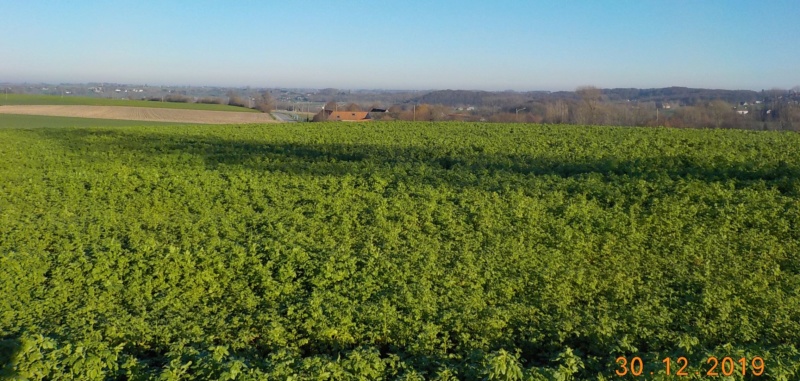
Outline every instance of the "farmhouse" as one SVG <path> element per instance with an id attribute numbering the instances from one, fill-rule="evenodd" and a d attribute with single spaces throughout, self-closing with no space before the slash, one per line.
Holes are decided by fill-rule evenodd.
<path id="1" fill-rule="evenodd" d="M 369 121 L 372 119 L 369 114 L 369 112 L 355 111 L 342 111 L 322 110 L 321 113 L 324 113 L 324 120 L 329 121 L 347 121 L 352 122 Z M 319 120 L 319 118 L 315 117 L 315 120 Z"/>

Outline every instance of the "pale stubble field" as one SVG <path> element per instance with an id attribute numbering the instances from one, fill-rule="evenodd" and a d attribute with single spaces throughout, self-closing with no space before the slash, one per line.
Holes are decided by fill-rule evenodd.
<path id="1" fill-rule="evenodd" d="M 277 122 L 269 114 L 246 112 L 238 112 L 176 109 L 114 106 L 54 105 L 5 105 L 0 107 L 0 114 L 39 115 L 69 117 L 130 120 L 188 123 L 219 124 L 266 123 Z"/>

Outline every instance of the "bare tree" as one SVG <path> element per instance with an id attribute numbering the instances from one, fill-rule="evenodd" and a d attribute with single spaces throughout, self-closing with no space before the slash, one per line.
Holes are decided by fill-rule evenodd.
<path id="1" fill-rule="evenodd" d="M 551 103 L 547 103 L 545 107 L 544 117 L 544 121 L 548 123 L 559 123 L 557 124 L 566 123 L 569 121 L 569 108 L 567 103 L 563 100 L 557 100 Z"/>
<path id="2" fill-rule="evenodd" d="M 670 121 L 670 125 L 677 127 L 693 127 L 705 125 L 707 121 L 703 118 L 703 114 L 699 107 L 691 106 L 684 106 L 676 110 Z"/>
<path id="3" fill-rule="evenodd" d="M 716 100 L 709 102 L 707 108 L 712 119 L 714 123 L 715 128 L 721 128 L 726 119 L 733 115 L 733 107 L 728 103 L 722 100 Z"/>
<path id="4" fill-rule="evenodd" d="M 788 117 L 789 121 L 789 129 L 796 131 L 800 131 L 800 108 L 796 105 L 792 105 L 794 106 L 790 106 L 789 115 Z"/>
<path id="5" fill-rule="evenodd" d="M 338 103 L 334 101 L 330 101 L 325 104 L 324 109 L 328 111 L 338 111 Z"/>
<path id="6" fill-rule="evenodd" d="M 228 101 L 228 105 L 240 107 L 247 107 L 247 103 L 235 92 L 230 90 L 227 94 L 227 95 L 229 99 Z"/>
<path id="7" fill-rule="evenodd" d="M 779 104 L 777 110 L 777 117 L 780 123 L 780 128 L 783 130 L 796 130 L 796 124 L 800 121 L 796 118 L 797 110 L 788 100 Z"/>
<path id="8" fill-rule="evenodd" d="M 267 113 L 275 109 L 276 103 L 275 99 L 271 95 L 268 91 L 262 91 L 259 96 L 256 100 L 255 108 L 263 112 Z"/>
<path id="9" fill-rule="evenodd" d="M 360 106 L 355 103 L 348 103 L 350 104 L 346 105 L 344 111 L 362 111 Z"/>
<path id="10" fill-rule="evenodd" d="M 576 118 L 580 124 L 597 124 L 598 122 L 600 103 L 602 99 L 602 92 L 599 88 L 592 86 L 579 87 L 576 91 L 581 100 L 581 105 L 578 110 Z"/>

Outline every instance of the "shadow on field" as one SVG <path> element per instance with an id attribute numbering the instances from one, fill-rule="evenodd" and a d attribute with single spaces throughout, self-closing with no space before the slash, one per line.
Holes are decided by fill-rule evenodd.
<path id="1" fill-rule="evenodd" d="M 231 140 L 208 135 L 198 136 L 158 133 L 138 133 L 123 129 L 36 129 L 29 132 L 58 142 L 69 149 L 86 153 L 89 158 L 92 152 L 109 151 L 132 154 L 144 164 L 165 155 L 186 154 L 202 159 L 208 169 L 220 169 L 224 167 L 241 167 L 254 170 L 279 171 L 292 174 L 318 176 L 367 175 L 375 174 L 398 175 L 434 185 L 482 186 L 482 179 L 496 175 L 511 174 L 519 176 L 556 176 L 565 178 L 589 174 L 647 180 L 689 178 L 709 182 L 735 180 L 744 185 L 759 182 L 773 183 L 783 192 L 796 192 L 794 183 L 800 176 L 800 169 L 795 163 L 777 162 L 722 162 L 703 157 L 699 153 L 676 156 L 649 156 L 629 159 L 609 157 L 571 158 L 557 150 L 538 155 L 488 154 L 480 147 L 471 142 L 459 147 L 445 146 L 405 146 L 365 144 L 274 142 Z"/>
<path id="2" fill-rule="evenodd" d="M 12 365 L 12 361 L 17 355 L 22 348 L 20 341 L 14 338 L 15 339 L 0 339 L 0 379 L 15 379 L 15 376 L 19 376 L 13 370 Z"/>

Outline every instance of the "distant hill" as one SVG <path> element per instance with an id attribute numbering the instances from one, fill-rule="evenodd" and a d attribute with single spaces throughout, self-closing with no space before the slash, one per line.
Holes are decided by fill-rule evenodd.
<path id="1" fill-rule="evenodd" d="M 629 88 L 604 89 L 603 94 L 607 96 L 609 100 L 654 101 L 680 102 L 689 105 L 719 99 L 732 103 L 743 102 L 750 102 L 764 98 L 763 92 L 758 92 L 750 90 L 731 90 L 709 89 L 678 87 L 670 87 L 666 88 L 641 89 Z"/>
<path id="2" fill-rule="evenodd" d="M 454 106 L 468 105 L 481 106 L 488 102 L 488 100 L 497 97 L 496 93 L 485 91 L 455 90 L 438 90 L 423 95 L 413 100 L 418 103 L 439 104 Z"/>
<path id="3" fill-rule="evenodd" d="M 488 106 L 517 103 L 522 103 L 532 99 L 528 93 L 522 93 L 509 91 L 505 92 L 495 92 L 472 90 L 436 90 L 410 100 L 410 102 L 418 103 L 439 104 L 449 106 Z"/>
<path id="4" fill-rule="evenodd" d="M 762 92 L 747 90 L 728 90 L 675 87 L 646 89 L 626 88 L 603 89 L 602 92 L 608 101 L 637 101 L 646 102 L 650 101 L 673 102 L 689 105 L 720 99 L 731 103 L 750 102 L 763 99 L 766 95 Z M 410 99 L 409 102 L 447 105 L 448 106 L 485 106 L 515 104 L 521 104 L 532 101 L 567 99 L 579 99 L 575 92 L 568 91 L 550 92 L 546 91 L 526 92 L 498 92 L 463 90 L 438 90 Z"/>

